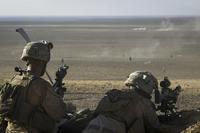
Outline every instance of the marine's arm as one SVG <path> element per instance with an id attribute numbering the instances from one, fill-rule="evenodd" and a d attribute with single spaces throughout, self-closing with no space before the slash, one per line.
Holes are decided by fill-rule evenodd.
<path id="1" fill-rule="evenodd" d="M 54 91 L 51 85 L 46 81 L 42 79 L 38 79 L 34 80 L 30 87 L 31 87 L 31 90 L 29 95 L 30 101 L 34 104 L 38 105 L 39 104 L 44 111 L 53 119 L 56 121 L 58 121 L 62 119 L 66 111 L 66 106 L 64 102 L 60 96 L 54 92 Z"/>
<path id="2" fill-rule="evenodd" d="M 144 121 L 146 130 L 151 131 L 149 132 L 154 132 L 169 133 L 176 133 L 178 129 L 175 127 L 167 125 L 160 123 L 157 115 L 155 109 L 151 106 L 151 102 L 150 102 L 146 104 L 146 108 L 144 108 Z"/>
<path id="3" fill-rule="evenodd" d="M 66 106 L 64 102 L 60 96 L 54 92 L 50 86 L 49 87 L 46 92 L 46 96 L 43 101 L 42 105 L 49 116 L 51 116 L 54 120 L 58 121 L 64 117 L 66 110 Z"/>

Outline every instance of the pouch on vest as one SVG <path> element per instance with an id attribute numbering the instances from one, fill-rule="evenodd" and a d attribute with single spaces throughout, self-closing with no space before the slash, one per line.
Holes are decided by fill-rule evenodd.
<path id="1" fill-rule="evenodd" d="M 9 101 L 9 105 L 10 104 L 6 114 L 4 117 L 8 120 L 14 122 L 18 122 L 19 125 L 22 125 L 27 124 L 29 117 L 31 110 L 32 112 L 33 107 L 34 106 L 32 106 L 26 102 L 25 97 L 26 93 L 28 89 L 28 85 L 30 84 L 31 79 L 27 78 L 25 78 L 22 76 L 15 76 L 11 82 L 12 83 L 5 83 L 0 92 L 0 104 L 4 104 L 6 105 Z M 4 113 L 3 111 L 2 114 Z"/>
<path id="2" fill-rule="evenodd" d="M 3 104 L 7 102 L 5 101 L 11 101 L 11 105 L 9 109 L 9 112 L 7 116 L 5 116 L 6 119 L 23 127 L 29 129 L 29 128 L 33 128 L 39 131 L 49 132 L 50 133 L 53 129 L 55 124 L 54 120 L 49 117 L 46 113 L 41 111 L 42 109 L 40 111 L 41 106 L 39 105 L 35 106 L 29 103 L 27 99 L 27 95 L 29 90 L 29 87 L 31 83 L 35 78 L 26 77 L 20 76 L 15 76 L 10 83 L 6 83 L 3 87 L 0 92 L 0 104 Z"/>
<path id="3" fill-rule="evenodd" d="M 8 112 L 6 116 L 4 116 L 7 120 L 18 124 L 19 125 L 24 126 L 28 124 L 29 122 L 30 116 L 33 110 L 34 106 L 27 102 L 27 93 L 29 89 L 29 86 L 33 78 L 22 76 L 17 75 L 17 76 L 14 77 L 10 83 L 8 83 L 4 84 L 4 85 L 0 92 L 0 103 L 5 105 L 8 100 L 11 104 L 9 107 Z"/>
<path id="4" fill-rule="evenodd" d="M 103 97 L 99 103 L 95 111 L 97 114 L 105 112 L 115 112 L 123 109 L 127 107 L 126 106 L 130 103 L 131 95 L 128 94 L 130 93 L 123 92 L 120 90 L 119 90 L 114 89 L 109 91 L 105 94 L 107 95 Z"/>

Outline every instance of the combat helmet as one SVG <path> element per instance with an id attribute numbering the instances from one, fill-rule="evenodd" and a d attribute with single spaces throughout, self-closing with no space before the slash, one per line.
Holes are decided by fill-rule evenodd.
<path id="1" fill-rule="evenodd" d="M 31 42 L 27 43 L 23 50 L 21 58 L 21 60 L 26 61 L 31 58 L 34 59 L 43 61 L 48 62 L 50 59 L 50 51 L 53 47 L 53 44 L 51 42 L 43 41 L 38 41 L 36 42 Z"/>
<path id="2" fill-rule="evenodd" d="M 125 82 L 126 87 L 127 86 L 131 86 L 135 88 L 136 89 L 143 90 L 141 91 L 148 93 L 146 94 L 152 95 L 150 94 L 154 91 L 153 90 L 158 88 L 158 82 L 156 78 L 149 72 L 145 71 L 138 71 L 134 72 L 130 74 Z"/>

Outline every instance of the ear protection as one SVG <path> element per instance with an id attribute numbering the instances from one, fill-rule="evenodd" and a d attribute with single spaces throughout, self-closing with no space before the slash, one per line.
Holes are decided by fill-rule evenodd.
<path id="1" fill-rule="evenodd" d="M 41 42 L 46 45 L 47 45 L 47 46 L 50 50 L 53 49 L 53 43 L 51 42 L 47 42 L 49 41 L 42 40 Z"/>
<path id="2" fill-rule="evenodd" d="M 48 48 L 51 49 L 53 49 L 53 43 L 51 42 L 48 43 Z"/>

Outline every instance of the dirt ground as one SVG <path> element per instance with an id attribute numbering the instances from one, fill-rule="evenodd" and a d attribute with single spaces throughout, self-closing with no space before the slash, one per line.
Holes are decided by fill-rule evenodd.
<path id="1" fill-rule="evenodd" d="M 79 108 L 77 109 L 88 108 L 94 109 L 96 106 L 98 102 L 104 95 L 106 91 L 113 89 L 124 89 L 126 88 L 123 83 L 123 81 L 104 80 L 68 80 L 70 81 L 66 81 L 66 85 L 67 91 L 64 99 L 65 99 L 66 102 L 72 102 Z M 180 95 L 178 100 L 177 105 L 180 110 L 187 110 L 191 109 L 200 108 L 200 80 L 173 80 L 172 83 L 172 87 L 176 86 L 177 85 L 181 85 L 182 87 L 182 91 Z"/>
<path id="2" fill-rule="evenodd" d="M 23 69 L 25 65 L 23 62 L 18 61 L 24 46 L 24 42 L 19 35 L 15 33 L 15 29 L 21 26 L 27 30 L 32 40 L 45 40 L 52 41 L 55 47 L 52 52 L 52 59 L 48 66 L 48 71 L 53 78 L 57 67 L 59 67 L 61 58 L 64 58 L 66 64 L 70 66 L 67 77 L 65 79 L 67 91 L 64 98 L 65 102 L 71 102 L 75 104 L 78 110 L 85 108 L 95 109 L 100 99 L 104 96 L 105 92 L 111 89 L 125 89 L 123 82 L 129 73 L 138 70 L 146 70 L 151 72 L 160 80 L 162 80 L 164 76 L 168 76 L 172 81 L 172 86 L 181 85 L 183 89 L 178 99 L 177 106 L 180 110 L 188 110 L 200 108 L 200 75 L 199 68 L 200 64 L 199 57 L 199 44 L 200 38 L 199 19 L 194 19 L 188 18 L 183 20 L 175 19 L 171 20 L 164 27 L 162 23 L 166 23 L 166 19 L 162 20 L 142 20 L 138 22 L 131 19 L 123 21 L 113 20 L 99 22 L 93 20 L 92 24 L 85 22 L 65 22 L 53 24 L 48 24 L 44 23 L 40 24 L 36 23 L 18 23 L 14 22 L 10 23 L 0 23 L 0 84 L 2 84 L 9 79 L 15 74 L 14 69 L 15 66 L 22 66 Z M 195 124 L 185 132 L 190 133 L 194 131 L 194 133 L 200 132 L 200 123 Z M 145 30 L 138 31 L 138 28 L 144 27 Z"/>
<path id="3" fill-rule="evenodd" d="M 66 81 L 66 83 L 67 91 L 64 98 L 66 102 L 71 102 L 76 105 L 78 110 L 86 108 L 95 109 L 100 99 L 104 96 L 105 92 L 111 89 L 124 89 L 126 88 L 123 83 L 123 81 L 103 80 L 105 81 L 99 80 L 78 80 L 80 81 L 75 80 Z M 198 122 L 198 118 L 200 118 L 200 115 L 198 111 L 197 113 L 195 109 L 200 108 L 200 80 L 195 79 L 197 80 L 173 80 L 172 83 L 172 87 L 174 87 L 178 84 L 182 86 L 182 91 L 179 97 L 177 104 L 179 111 L 183 111 L 181 110 L 187 111 L 187 110 L 191 113 L 186 113 L 181 117 L 184 117 L 180 120 L 175 118 L 172 122 L 167 124 L 180 126 L 181 124 L 185 125 L 185 123 L 190 123 L 189 121 L 194 124 L 188 124 L 187 129 L 182 131 L 182 133 L 200 133 L 200 123 Z M 197 124 L 195 124 L 196 122 L 192 120 L 197 120 Z M 190 111 L 188 110 L 195 110 L 195 112 Z"/>
<path id="4" fill-rule="evenodd" d="M 123 83 L 129 73 L 136 70 L 148 70 L 152 72 L 157 76 L 159 80 L 162 80 L 163 76 L 166 75 L 171 79 L 173 88 L 178 85 L 182 85 L 182 91 L 180 95 L 177 103 L 177 107 L 181 110 L 188 110 L 200 108 L 200 81 L 199 77 L 198 68 L 199 63 L 192 61 L 188 61 L 189 63 L 184 64 L 184 61 L 161 61 L 155 60 L 150 64 L 143 65 L 145 61 L 130 62 L 126 61 L 111 61 L 113 62 L 105 61 L 84 61 L 76 60 L 74 61 L 70 60 L 64 61 L 69 64 L 70 68 L 67 76 L 65 79 L 65 84 L 67 91 L 64 98 L 65 102 L 71 102 L 77 106 L 77 110 L 88 108 L 95 109 L 100 99 L 104 96 L 106 91 L 113 89 L 122 89 L 126 88 Z M 17 74 L 13 70 L 13 66 L 21 66 L 25 65 L 21 62 L 13 61 L 3 61 L 0 67 L 1 71 L 1 75 L 0 82 L 2 83 L 11 78 L 13 74 Z M 48 70 L 53 78 L 56 70 L 60 63 L 59 61 L 52 61 L 48 66 Z M 194 131 L 199 131 L 199 123 L 188 128 L 184 133 L 190 133 Z M 166 73 L 162 73 L 162 66 L 168 65 L 168 70 Z M 43 77 L 47 79 L 46 75 Z"/>

